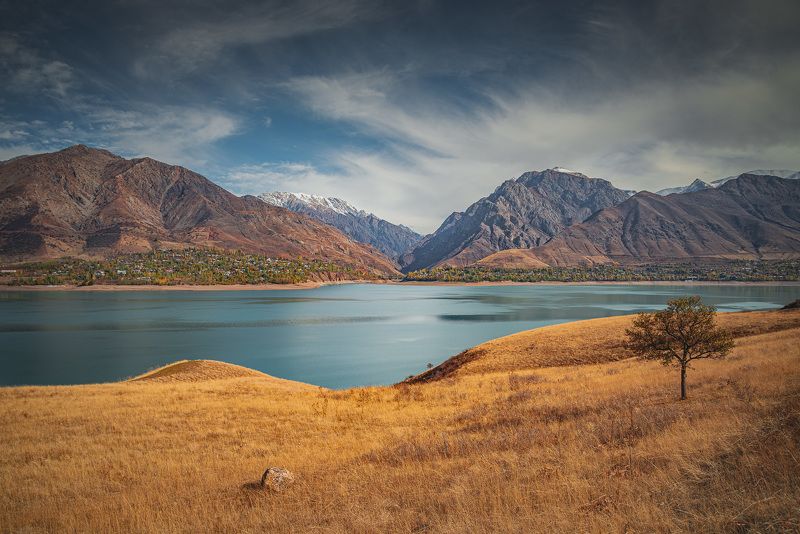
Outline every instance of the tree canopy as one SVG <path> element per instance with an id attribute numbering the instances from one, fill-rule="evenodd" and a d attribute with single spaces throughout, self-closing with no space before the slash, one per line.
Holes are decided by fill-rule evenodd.
<path id="1" fill-rule="evenodd" d="M 660 361 L 666 365 L 675 364 L 681 368 L 681 399 L 686 399 L 686 370 L 693 360 L 708 358 L 722 358 L 728 355 L 734 346 L 734 340 L 730 334 L 716 325 L 716 307 L 709 305 L 705 305 L 697 295 L 670 300 L 665 310 L 652 313 L 642 313 L 637 316 L 632 325 L 626 332 L 627 336 L 626 346 L 643 359 Z"/>

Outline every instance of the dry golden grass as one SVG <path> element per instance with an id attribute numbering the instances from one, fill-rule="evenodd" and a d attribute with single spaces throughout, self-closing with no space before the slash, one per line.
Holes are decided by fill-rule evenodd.
<path id="1" fill-rule="evenodd" d="M 265 532 L 426 532 L 681 531 L 800 530 L 800 311 L 727 314 L 721 319 L 741 336 L 728 360 L 699 362 L 689 374 L 689 401 L 678 402 L 677 373 L 660 365 L 615 357 L 615 345 L 629 319 L 621 318 L 554 327 L 504 338 L 442 380 L 388 387 L 333 391 L 301 385 L 291 388 L 278 379 L 229 369 L 217 362 L 182 362 L 179 367 L 153 373 L 161 379 L 89 386 L 0 388 L 0 532 Z M 267 466 L 283 466 L 297 474 L 297 483 L 282 495 L 248 489 Z"/>
<path id="2" fill-rule="evenodd" d="M 476 346 L 409 380 L 410 383 L 426 382 L 462 374 L 504 371 L 508 372 L 543 367 L 613 362 L 632 357 L 624 348 L 625 332 L 635 316 L 629 315 L 573 322 L 534 329 L 495 339 Z M 737 337 L 791 328 L 800 328 L 800 314 L 787 312 L 762 311 L 754 312 L 723 313 L 718 316 L 719 324 L 728 329 Z"/>

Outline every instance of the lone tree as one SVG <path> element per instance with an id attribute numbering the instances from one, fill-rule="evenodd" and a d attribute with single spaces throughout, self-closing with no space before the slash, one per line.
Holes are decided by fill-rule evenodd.
<path id="1" fill-rule="evenodd" d="M 728 355 L 734 345 L 734 340 L 728 332 L 718 327 L 715 321 L 716 307 L 702 304 L 700 296 L 693 296 L 670 300 L 665 310 L 652 313 L 640 313 L 634 321 L 632 327 L 626 330 L 627 338 L 626 347 L 638 354 L 641 358 L 649 360 L 660 360 L 665 365 L 675 364 L 679 366 L 681 371 L 681 400 L 686 400 L 686 371 L 691 361 L 706 358 L 720 359 Z"/>

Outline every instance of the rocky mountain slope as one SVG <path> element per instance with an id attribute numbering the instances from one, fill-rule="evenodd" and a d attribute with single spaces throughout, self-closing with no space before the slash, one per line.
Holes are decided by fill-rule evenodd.
<path id="1" fill-rule="evenodd" d="M 233 249 L 285 258 L 303 257 L 328 260 L 381 273 L 396 273 L 391 262 L 372 248 L 352 241 L 336 229 L 305 216 L 282 208 L 268 205 L 252 196 L 238 197 L 188 169 L 145 158 L 128 160 L 106 151 L 77 145 L 58 152 L 18 158 L 0 163 L 0 257 L 7 261 L 39 259 L 70 255 L 100 257 L 114 254 L 193 246 Z"/>
<path id="2" fill-rule="evenodd" d="M 617 206 L 601 210 L 584 222 L 571 227 L 542 246 L 526 250 L 504 251 L 485 258 L 479 264 L 501 268 L 512 263 L 517 267 L 538 267 L 542 265 L 567 266 L 617 262 L 625 264 L 670 261 L 737 259 L 780 259 L 800 257 L 800 180 L 745 174 L 720 186 L 691 193 L 662 196 L 647 192 L 639 193 Z"/>
<path id="3" fill-rule="evenodd" d="M 390 258 L 397 258 L 421 240 L 422 236 L 405 226 L 391 223 L 372 214 L 356 208 L 345 201 L 337 198 L 319 196 L 302 193 L 274 192 L 261 194 L 257 197 L 269 204 L 283 207 L 314 218 L 338 229 L 355 241 L 371 245 Z"/>
<path id="4" fill-rule="evenodd" d="M 428 236 L 409 253 L 401 258 L 400 265 L 404 271 L 447 265 L 460 266 L 470 264 L 499 250 L 536 247 L 543 244 L 572 224 L 581 222 L 598 210 L 618 204 L 629 197 L 630 193 L 616 188 L 609 182 L 564 169 L 555 168 L 542 171 L 526 172 L 517 179 L 504 182 L 490 195 L 473 204 L 466 211 L 451 214 L 436 232 Z"/>

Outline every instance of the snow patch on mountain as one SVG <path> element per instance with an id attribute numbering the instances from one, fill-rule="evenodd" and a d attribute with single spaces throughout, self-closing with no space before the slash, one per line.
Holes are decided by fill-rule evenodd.
<path id="1" fill-rule="evenodd" d="M 558 173 L 563 174 L 567 174 L 584 178 L 588 178 L 587 175 L 580 172 L 568 169 L 560 166 L 557 166 L 550 169 L 546 169 L 549 171 Z"/>
<path id="2" fill-rule="evenodd" d="M 561 167 L 556 166 L 549 170 L 551 170 L 557 172 L 568 174 L 582 175 L 582 173 L 581 173 Z"/>
<path id="3" fill-rule="evenodd" d="M 324 210 L 329 210 L 341 214 L 351 215 L 359 217 L 366 217 L 370 215 L 363 210 L 359 210 L 347 202 L 341 199 L 333 197 L 327 197 L 305 193 L 285 192 L 271 192 L 259 195 L 258 198 L 267 203 L 278 206 L 291 209 L 295 204 L 299 203 L 315 209 Z"/>

